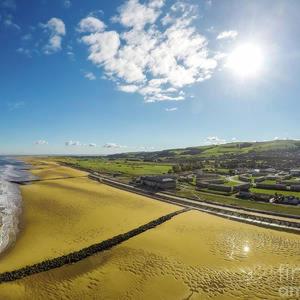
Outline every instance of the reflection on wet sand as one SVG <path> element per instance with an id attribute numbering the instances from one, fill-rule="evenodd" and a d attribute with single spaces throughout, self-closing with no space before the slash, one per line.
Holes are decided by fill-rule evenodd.
<path id="1" fill-rule="evenodd" d="M 294 234 L 271 230 L 228 220 L 195 211 L 191 211 L 176 217 L 153 230 L 148 231 L 110 250 L 91 257 L 78 263 L 29 277 L 13 283 L 4 284 L 0 286 L 0 295 L 5 296 L 9 299 L 31 299 L 40 297 L 46 299 L 229 299 L 280 299 L 284 296 L 291 295 L 290 299 L 296 299 L 297 288 L 300 284 L 300 253 L 300 237 Z M 8 293 L 13 289 L 17 296 L 10 298 Z"/>

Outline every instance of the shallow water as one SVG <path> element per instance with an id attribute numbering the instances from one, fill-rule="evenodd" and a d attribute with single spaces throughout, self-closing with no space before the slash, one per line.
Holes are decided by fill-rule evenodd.
<path id="1" fill-rule="evenodd" d="M 28 180 L 32 179 L 32 175 L 28 174 L 28 167 L 23 163 L 12 158 L 4 157 L 0 157 L 0 225 L 1 223 L 0 232 L 0 253 L 6 250 L 16 239 L 17 234 L 19 230 L 19 217 L 21 213 L 22 204 L 21 201 L 21 195 L 18 186 L 14 183 L 9 182 L 12 181 L 17 181 Z"/>

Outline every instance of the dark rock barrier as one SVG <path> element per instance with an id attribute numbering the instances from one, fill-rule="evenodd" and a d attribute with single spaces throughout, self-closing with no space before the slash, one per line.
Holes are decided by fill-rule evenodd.
<path id="1" fill-rule="evenodd" d="M 108 250 L 117 245 L 125 241 L 150 229 L 154 228 L 163 223 L 171 219 L 175 216 L 185 212 L 190 209 L 183 209 L 166 215 L 134 229 L 126 233 L 118 235 L 110 239 L 104 241 L 100 243 L 94 244 L 90 246 L 63 256 L 52 259 L 46 260 L 40 263 L 39 263 L 12 271 L 3 273 L 0 274 L 0 283 L 14 281 L 35 274 L 51 270 L 66 265 L 75 263 L 95 254 L 103 251 Z"/>

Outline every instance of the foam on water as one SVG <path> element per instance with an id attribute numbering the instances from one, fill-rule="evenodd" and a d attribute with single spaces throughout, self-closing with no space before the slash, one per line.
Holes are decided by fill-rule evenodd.
<path id="1" fill-rule="evenodd" d="M 8 158 L 4 157 L 0 157 L 0 226 L 0 253 L 6 250 L 16 239 L 19 229 L 19 218 L 21 213 L 22 207 L 22 200 L 20 192 L 18 186 L 14 183 L 9 182 L 11 181 L 17 182 L 24 180 L 29 180 L 34 177 L 25 170 L 29 168 L 21 162 Z"/>

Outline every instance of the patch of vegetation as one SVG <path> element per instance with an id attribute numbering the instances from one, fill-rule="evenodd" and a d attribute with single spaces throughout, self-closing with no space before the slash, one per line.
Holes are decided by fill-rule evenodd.
<path id="1" fill-rule="evenodd" d="M 292 191 L 273 190 L 268 189 L 252 188 L 249 190 L 254 193 L 261 193 L 271 195 L 275 195 L 276 192 L 278 195 L 293 196 L 300 198 L 300 192 Z"/>
<path id="2" fill-rule="evenodd" d="M 264 184 L 276 184 L 276 180 L 265 180 L 260 183 Z"/>
<path id="3" fill-rule="evenodd" d="M 119 173 L 128 176 L 137 176 L 151 174 L 162 174 L 167 173 L 171 170 L 172 166 L 171 164 L 167 164 L 148 162 L 137 161 L 127 160 L 109 160 L 101 158 L 82 158 L 66 157 L 57 159 L 57 161 L 71 165 L 75 167 L 83 168 L 95 171 L 114 174 L 115 173 Z"/>

